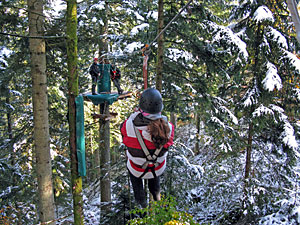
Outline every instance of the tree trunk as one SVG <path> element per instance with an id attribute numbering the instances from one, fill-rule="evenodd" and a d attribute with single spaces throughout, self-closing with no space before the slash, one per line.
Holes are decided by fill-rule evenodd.
<path id="1" fill-rule="evenodd" d="M 245 167 L 244 184 L 244 188 L 243 192 L 244 194 L 243 205 L 247 205 L 248 204 L 244 204 L 249 201 L 249 194 L 250 180 L 249 182 L 251 167 L 251 161 L 252 149 L 253 131 L 253 123 L 254 122 L 250 121 L 248 131 L 247 145 L 246 152 L 246 160 Z"/>
<path id="2" fill-rule="evenodd" d="M 296 37 L 299 44 L 300 42 L 300 20 L 298 11 L 297 6 L 297 4 L 295 0 L 287 0 L 287 2 L 288 8 L 291 14 L 292 20 L 293 21 L 296 32 Z"/>
<path id="3" fill-rule="evenodd" d="M 11 115 L 11 111 L 8 111 L 7 114 L 7 124 L 8 138 L 11 140 L 13 138 L 12 133 L 12 122 Z M 9 97 L 10 96 L 6 97 L 6 104 L 9 105 L 10 105 L 10 101 Z"/>
<path id="4" fill-rule="evenodd" d="M 92 181 L 98 180 L 97 179 L 101 171 L 100 168 L 100 156 L 99 147 L 97 146 L 98 147 L 94 150 L 93 155 L 93 167 L 92 165 L 93 171 L 93 176 Z M 97 143 L 99 143 L 99 136 L 97 135 L 95 139 L 97 140 L 95 141 L 96 140 L 92 140 Z M 99 130 L 98 128 L 97 130 Z M 91 147 L 92 149 L 92 146 Z"/>
<path id="5" fill-rule="evenodd" d="M 101 172 L 100 167 L 100 150 L 98 146 L 97 147 L 95 150 L 94 155 L 94 163 L 93 168 L 96 168 L 94 174 L 95 172 L 94 180 L 96 180 Z M 96 138 L 96 143 L 99 143 L 100 141 L 99 132 Z M 98 128 L 100 129 L 99 126 Z"/>
<path id="6" fill-rule="evenodd" d="M 47 83 L 46 70 L 46 64 L 45 43 L 44 39 L 29 39 L 29 45 L 31 61 L 32 89 L 33 108 L 34 118 L 34 137 L 36 161 L 36 166 L 38 186 L 39 207 L 37 207 L 39 212 L 39 220 L 42 222 L 50 221 L 55 219 L 54 194 L 52 180 L 52 171 L 50 149 L 50 139 L 49 130 L 48 109 Z M 28 16 L 29 22 L 29 36 L 43 36 L 44 21 L 43 10 L 43 1 L 28 0 L 28 6 L 29 12 Z"/>
<path id="7" fill-rule="evenodd" d="M 110 173 L 110 121 L 108 120 L 100 120 L 100 149 L 99 147 L 101 154 L 100 160 L 101 182 L 100 186 L 101 192 L 101 202 L 103 203 L 107 203 L 111 202 L 111 194 Z M 103 112 L 105 115 L 109 116 L 109 107 L 108 103 L 105 103 L 104 107 Z M 108 205 L 101 208 L 105 210 L 109 209 Z"/>
<path id="8" fill-rule="evenodd" d="M 101 179 L 100 184 L 101 194 L 100 201 L 105 204 L 101 209 L 104 210 L 109 210 L 109 206 L 105 203 L 111 202 L 111 193 L 110 170 L 110 120 L 100 120 L 99 136 L 100 136 L 99 148 L 100 156 L 100 175 Z M 108 5 L 105 1 L 105 15 L 103 15 L 104 26 L 102 28 L 102 35 L 106 37 L 108 30 L 108 20 L 106 12 L 108 11 Z M 108 52 L 108 47 L 107 38 L 102 38 L 99 47 L 99 54 L 100 56 Z M 109 106 L 106 102 L 105 104 L 100 104 L 100 114 L 102 113 L 109 116 Z"/>
<path id="9" fill-rule="evenodd" d="M 250 175 L 251 165 L 251 161 L 252 147 L 253 131 L 253 124 L 254 123 L 250 122 L 248 130 L 247 148 L 246 153 L 246 161 L 245 170 L 245 174 L 244 178 L 245 178 L 247 184 L 247 179 L 248 179 Z"/>
<path id="10" fill-rule="evenodd" d="M 199 113 L 197 113 L 195 114 L 196 120 L 196 125 L 195 123 L 197 132 L 196 138 L 197 137 L 194 150 L 195 154 L 199 154 L 200 152 L 200 128 L 201 130 L 200 126 L 201 120 L 200 122 L 200 117 Z"/>
<path id="11" fill-rule="evenodd" d="M 101 33 L 102 36 L 100 40 L 99 51 L 99 57 L 105 53 L 109 52 L 108 51 L 107 35 L 108 33 L 108 21 L 107 17 L 108 5 L 106 1 L 105 2 L 105 14 L 102 15 L 102 17 L 104 25 L 102 26 Z"/>
<path id="12" fill-rule="evenodd" d="M 177 117 L 175 112 L 171 112 L 170 117 L 170 121 L 174 126 L 174 127 L 176 131 L 177 121 Z"/>
<path id="13" fill-rule="evenodd" d="M 157 64 L 156 85 L 156 89 L 160 91 L 161 93 L 162 89 L 162 85 L 163 69 L 163 63 L 164 45 L 164 39 L 163 32 L 158 38 L 157 60 Z M 164 18 L 163 7 L 164 3 L 163 0 L 159 0 L 158 3 L 158 34 L 163 30 L 164 26 Z"/>
<path id="14" fill-rule="evenodd" d="M 67 62 L 69 75 L 68 86 L 68 92 L 69 122 L 69 131 L 70 135 L 69 139 L 70 147 L 71 169 L 71 183 L 73 198 L 74 225 L 84 224 L 83 206 L 82 189 L 82 179 L 78 173 L 78 162 L 76 148 L 76 110 L 75 99 L 78 95 L 78 79 L 77 62 L 78 58 L 77 47 L 77 0 L 67 0 L 67 31 Z"/>

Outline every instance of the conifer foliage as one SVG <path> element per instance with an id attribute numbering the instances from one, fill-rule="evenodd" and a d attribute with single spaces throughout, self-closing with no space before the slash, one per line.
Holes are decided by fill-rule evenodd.
<path id="1" fill-rule="evenodd" d="M 119 1 L 80 1 L 68 0 L 69 6 L 76 5 L 77 15 L 70 20 L 72 11 L 63 0 L 54 8 L 55 1 L 45 1 L 44 10 L 45 17 L 44 32 L 46 48 L 50 146 L 54 193 L 56 224 L 124 224 L 149 222 L 167 224 L 300 224 L 299 183 L 299 127 L 300 76 L 299 45 L 285 1 L 252 1 L 248 0 L 232 1 L 193 1 L 164 32 L 162 71 L 162 94 L 164 102 L 163 115 L 176 115 L 177 120 L 174 146 L 169 150 L 166 171 L 162 177 L 161 187 L 165 200 L 145 210 L 136 210 L 132 189 L 126 169 L 125 151 L 119 129 L 120 125 L 138 105 L 139 91 L 143 88 L 142 71 L 143 57 L 139 50 L 156 37 L 158 30 L 157 18 L 158 1 L 133 0 Z M 35 169 L 33 145 L 33 108 L 30 73 L 27 9 L 25 1 L 13 0 L 0 2 L 0 113 L 0 224 L 38 224 L 37 174 Z M 75 154 L 76 148 L 70 140 L 74 126 L 73 96 L 90 91 L 91 81 L 88 71 L 93 58 L 103 54 L 122 71 L 121 85 L 124 90 L 133 92 L 132 98 L 115 102 L 109 109 L 119 114 L 110 121 L 110 148 L 111 202 L 105 215 L 101 213 L 100 182 L 99 121 L 90 115 L 99 112 L 99 107 L 85 101 L 85 124 L 87 177 L 78 177 L 76 173 L 76 157 L 70 157 L 70 146 Z M 148 64 L 148 87 L 156 87 L 157 43 L 151 46 Z M 168 23 L 188 1 L 163 1 L 164 24 Z M 106 38 L 108 51 L 99 53 L 99 45 Z M 74 208 L 77 213 L 74 218 Z"/>

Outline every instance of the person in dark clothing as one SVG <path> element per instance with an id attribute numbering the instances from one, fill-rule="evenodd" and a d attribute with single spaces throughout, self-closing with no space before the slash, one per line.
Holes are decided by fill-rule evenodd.
<path id="1" fill-rule="evenodd" d="M 174 132 L 174 125 L 168 122 L 166 117 L 161 115 L 161 112 L 163 108 L 162 98 L 160 92 L 155 89 L 149 88 L 142 93 L 139 104 L 139 110 L 130 115 L 130 117 L 121 124 L 121 131 L 123 142 L 126 147 L 127 164 L 127 168 L 129 172 L 130 178 L 133 188 L 135 200 L 143 208 L 147 206 L 145 191 L 143 185 L 143 179 L 148 179 L 148 188 L 155 201 L 160 200 L 160 175 L 162 175 L 166 167 L 166 160 L 169 147 L 173 144 Z M 149 155 L 151 155 L 152 160 L 149 160 Z M 148 153 L 143 149 L 147 149 Z"/>
<path id="2" fill-rule="evenodd" d="M 110 73 L 111 79 L 113 82 L 118 91 L 118 94 L 122 94 L 123 93 L 123 89 L 121 89 L 120 82 L 121 75 L 121 71 L 114 65 L 112 65 L 111 68 Z"/>
<path id="3" fill-rule="evenodd" d="M 92 95 L 97 95 L 96 90 L 97 81 L 100 74 L 100 70 L 98 64 L 98 58 L 94 58 L 94 61 L 90 68 L 90 74 L 92 78 Z"/>

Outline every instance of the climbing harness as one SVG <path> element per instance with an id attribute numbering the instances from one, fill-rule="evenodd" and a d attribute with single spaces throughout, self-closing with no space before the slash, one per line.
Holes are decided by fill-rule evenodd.
<path id="1" fill-rule="evenodd" d="M 149 170 L 153 173 L 154 178 L 156 177 L 155 168 L 156 167 L 160 165 L 162 163 L 157 162 L 157 158 L 163 147 L 162 145 L 160 148 L 156 149 L 153 155 L 151 155 L 145 144 L 141 135 L 138 129 L 134 126 L 134 129 L 136 136 L 143 151 L 146 156 L 146 162 L 142 165 L 142 169 L 144 169 L 145 170 L 141 176 L 138 178 L 142 178 Z"/>

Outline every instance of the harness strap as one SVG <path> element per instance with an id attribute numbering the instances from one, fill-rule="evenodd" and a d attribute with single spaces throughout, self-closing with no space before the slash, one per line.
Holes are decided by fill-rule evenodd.
<path id="1" fill-rule="evenodd" d="M 138 177 L 141 178 L 150 170 L 153 174 L 154 178 L 158 177 L 157 176 L 155 172 L 155 171 L 154 167 L 147 167 L 141 176 Z"/>
<path id="2" fill-rule="evenodd" d="M 135 133 L 140 144 L 142 149 L 144 152 L 146 156 L 147 160 L 152 161 L 153 159 L 145 144 L 141 135 L 138 129 L 134 126 Z"/>
<path id="3" fill-rule="evenodd" d="M 158 150 L 157 148 L 152 156 L 151 155 L 145 144 L 141 135 L 138 129 L 134 126 L 133 125 L 135 133 L 141 147 L 143 151 L 146 156 L 147 161 L 142 165 L 142 167 L 145 171 L 144 172 L 140 177 L 140 178 L 144 176 L 150 169 L 154 177 L 156 177 L 155 168 L 156 167 L 160 165 L 160 163 L 156 162 L 158 156 L 163 147 L 162 145 Z M 149 164 L 151 164 L 154 166 L 149 166 Z"/>
<path id="4" fill-rule="evenodd" d="M 153 160 L 156 160 L 159 154 L 162 149 L 163 146 L 161 146 L 161 148 L 155 150 L 154 154 L 152 156 Z"/>

